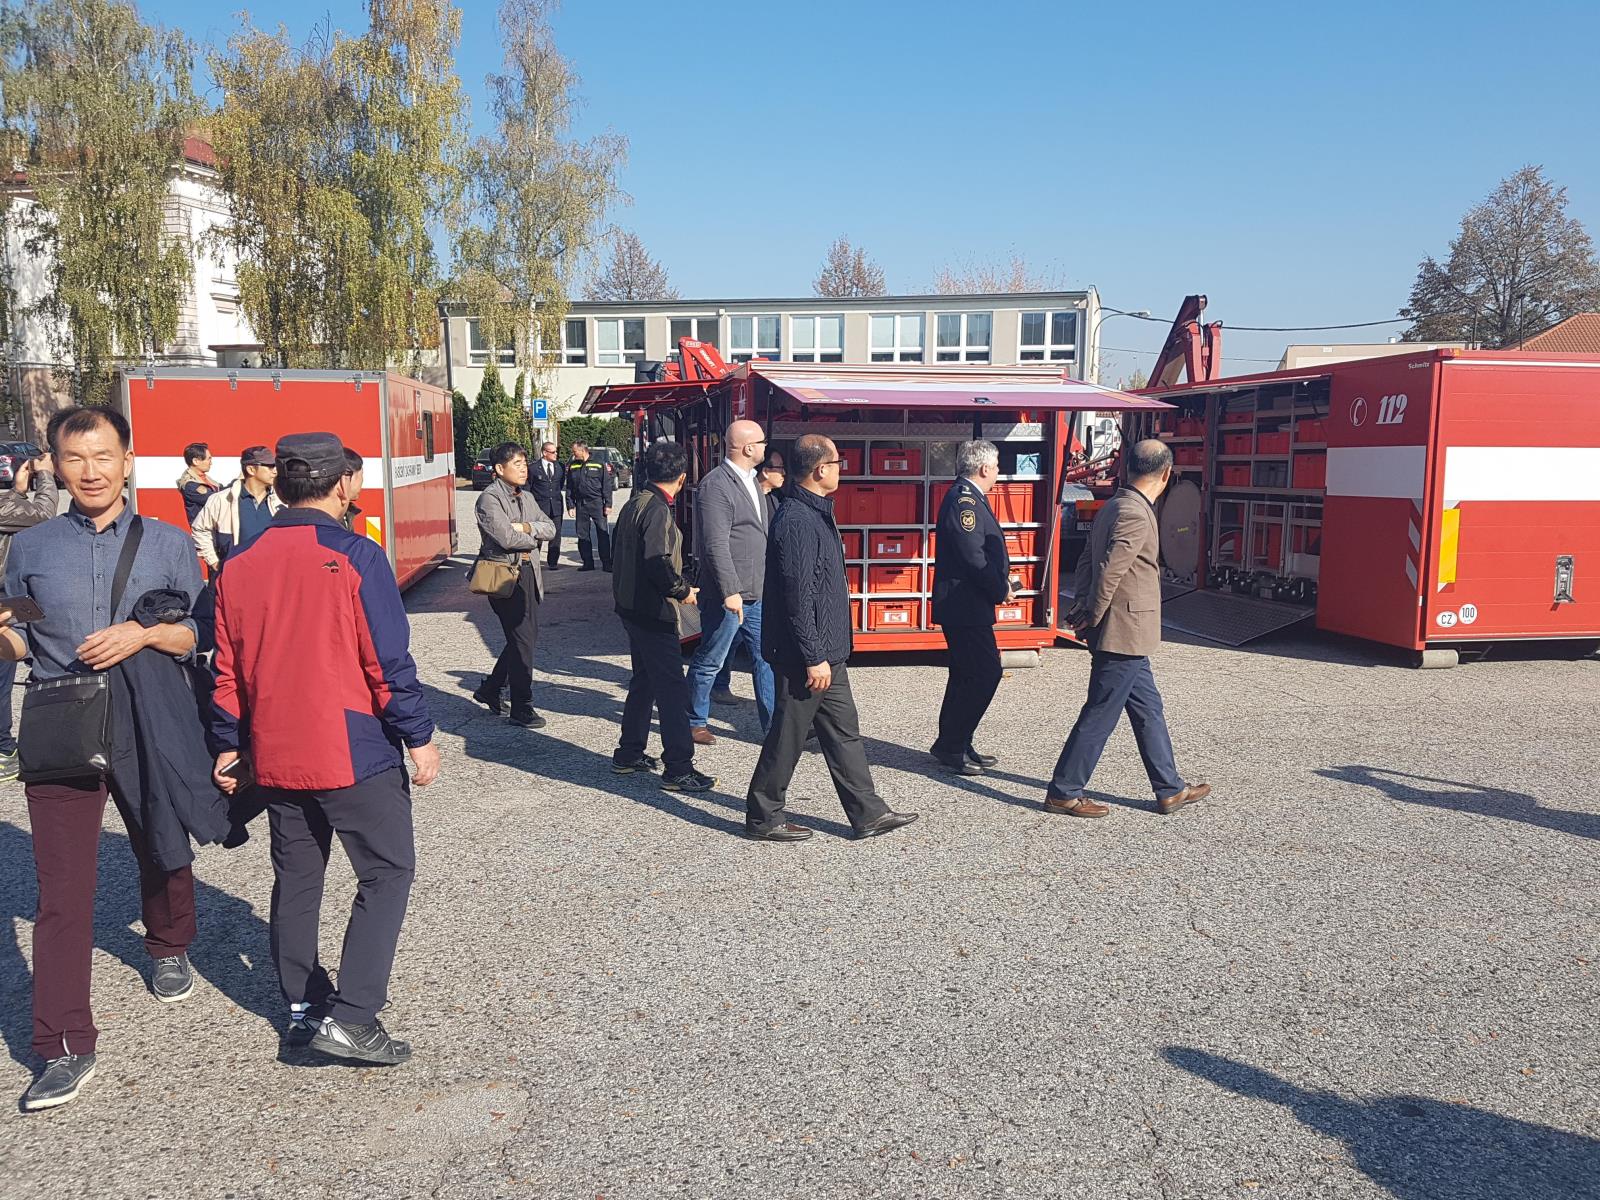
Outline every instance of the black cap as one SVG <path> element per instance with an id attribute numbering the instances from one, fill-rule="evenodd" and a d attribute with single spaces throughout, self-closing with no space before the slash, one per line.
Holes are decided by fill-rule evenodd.
<path id="1" fill-rule="evenodd" d="M 281 469 L 289 474 L 317 480 L 337 479 L 348 471 L 344 448 L 338 437 L 326 431 L 286 435 L 277 442 L 277 460 Z"/>
<path id="2" fill-rule="evenodd" d="M 247 447 L 242 453 L 240 458 L 241 466 L 273 467 L 277 465 L 270 447 L 263 445 Z"/>

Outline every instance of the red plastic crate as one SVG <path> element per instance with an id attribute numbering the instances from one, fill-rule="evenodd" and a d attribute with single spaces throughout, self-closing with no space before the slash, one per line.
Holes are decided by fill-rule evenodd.
<path id="1" fill-rule="evenodd" d="M 1178 420 L 1176 427 L 1177 436 L 1203 436 L 1205 431 L 1205 423 L 1203 417 L 1183 417 Z"/>
<path id="2" fill-rule="evenodd" d="M 1035 599 L 1031 597 L 1017 599 L 1009 603 L 996 606 L 996 626 L 1024 626 L 1033 624 L 1035 603 Z"/>
<path id="3" fill-rule="evenodd" d="M 918 520 L 918 486 L 910 483 L 854 483 L 841 485 L 835 495 L 835 516 L 838 523 L 846 525 L 911 524 Z"/>
<path id="4" fill-rule="evenodd" d="M 1324 488 L 1326 484 L 1326 455 L 1322 453 L 1305 453 L 1296 455 L 1293 465 L 1293 486 L 1297 488 L 1308 488 L 1317 489 Z"/>
<path id="5" fill-rule="evenodd" d="M 873 448 L 870 453 L 871 475 L 894 475 L 917 476 L 922 475 L 922 450 L 918 448 L 897 449 L 893 448 Z"/>
<path id="6" fill-rule="evenodd" d="M 864 542 L 862 531 L 843 531 L 841 535 L 845 559 L 860 559 L 864 557 L 862 551 Z"/>
<path id="7" fill-rule="evenodd" d="M 1257 453 L 1264 454 L 1287 454 L 1290 449 L 1290 435 L 1286 430 L 1275 432 L 1260 432 L 1257 437 Z"/>
<path id="8" fill-rule="evenodd" d="M 1236 487 L 1247 487 L 1251 485 L 1252 479 L 1251 467 L 1247 464 L 1223 464 L 1220 469 L 1221 482 L 1223 486 Z"/>
<path id="9" fill-rule="evenodd" d="M 1220 439 L 1220 453 L 1224 455 L 1249 455 L 1252 451 L 1250 433 L 1231 433 L 1222 435 Z"/>
<path id="10" fill-rule="evenodd" d="M 869 600 L 867 604 L 867 630 L 875 631 L 916 630 L 920 625 L 920 600 Z"/>
<path id="11" fill-rule="evenodd" d="M 1202 447 L 1195 446 L 1175 447 L 1174 454 L 1175 464 L 1179 466 L 1201 466 L 1204 461 L 1204 451 Z"/>
<path id="12" fill-rule="evenodd" d="M 1033 529 L 1008 529 L 1003 531 L 1004 542 L 1008 556 L 1013 559 L 1036 557 L 1037 531 Z M 931 558 L 936 556 L 937 532 L 929 532 L 927 556 Z"/>
<path id="13" fill-rule="evenodd" d="M 921 557 L 922 536 L 920 531 L 873 531 L 867 539 L 868 558 L 873 560 L 890 559 L 915 559 Z"/>
<path id="14" fill-rule="evenodd" d="M 838 451 L 841 460 L 839 470 L 841 476 L 862 475 L 863 451 L 861 447 L 840 447 Z"/>
<path id="15" fill-rule="evenodd" d="M 862 581 L 862 573 L 863 569 L 860 564 L 847 564 L 846 569 L 848 591 L 853 594 L 859 594 L 863 592 Z"/>
<path id="16" fill-rule="evenodd" d="M 1038 565 L 1033 563 L 1016 563 L 1011 565 L 1009 575 L 1010 582 L 1014 591 L 1035 591 L 1038 587 Z"/>
<path id="17" fill-rule="evenodd" d="M 1321 443 L 1326 441 L 1326 420 L 1318 418 L 1301 420 L 1296 425 L 1294 440 L 1298 443 Z"/>
<path id="18" fill-rule="evenodd" d="M 1034 500 L 1037 487 L 1031 483 L 1004 482 L 995 484 L 988 495 L 989 503 L 999 521 L 1003 523 L 1020 524 L 1034 521 Z"/>
<path id="19" fill-rule="evenodd" d="M 922 568 L 920 564 L 900 564 L 876 565 L 868 567 L 868 591 L 875 594 L 888 593 L 921 593 Z"/>

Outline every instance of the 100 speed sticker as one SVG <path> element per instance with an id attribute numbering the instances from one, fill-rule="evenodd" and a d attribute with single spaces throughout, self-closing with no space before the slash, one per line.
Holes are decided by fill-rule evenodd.
<path id="1" fill-rule="evenodd" d="M 1442 610 L 1436 616 L 1436 624 L 1442 628 L 1454 628 L 1458 623 L 1462 625 L 1472 625 L 1479 619 L 1479 610 L 1475 604 L 1464 604 L 1457 610 Z"/>

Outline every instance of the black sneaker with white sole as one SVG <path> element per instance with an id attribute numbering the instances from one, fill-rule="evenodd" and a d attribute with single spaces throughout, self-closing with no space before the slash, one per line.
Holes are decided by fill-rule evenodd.
<path id="1" fill-rule="evenodd" d="M 378 1019 L 366 1025 L 347 1024 L 326 1016 L 310 1041 L 311 1048 L 331 1056 L 381 1065 L 397 1065 L 409 1061 L 412 1051 L 408 1043 L 392 1038 Z"/>
<path id="2" fill-rule="evenodd" d="M 661 763 L 659 759 L 647 754 L 641 754 L 630 760 L 622 759 L 614 756 L 612 766 L 613 773 L 624 774 L 639 772 L 653 772 L 661 770 Z"/>
<path id="3" fill-rule="evenodd" d="M 95 1074 L 96 1054 L 90 1053 L 83 1055 L 65 1055 L 48 1061 L 42 1074 L 25 1093 L 20 1103 L 23 1111 L 38 1111 L 66 1104 L 75 1098 L 80 1090 Z"/>
<path id="4" fill-rule="evenodd" d="M 680 775 L 663 778 L 660 785 L 663 790 L 675 792 L 702 792 L 711 790 L 716 784 L 717 779 L 695 770 L 691 769 Z"/>
<path id="5" fill-rule="evenodd" d="M 151 984 L 152 993 L 162 1003 L 173 1003 L 184 1000 L 194 991 L 193 973 L 186 954 L 156 959 Z"/>

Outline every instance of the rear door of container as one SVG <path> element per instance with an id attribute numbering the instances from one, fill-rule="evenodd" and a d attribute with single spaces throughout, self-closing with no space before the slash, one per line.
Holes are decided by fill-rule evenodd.
<path id="1" fill-rule="evenodd" d="M 1443 362 L 1435 468 L 1433 553 L 1423 629 L 1427 641 L 1600 637 L 1600 358 L 1464 352 Z"/>

